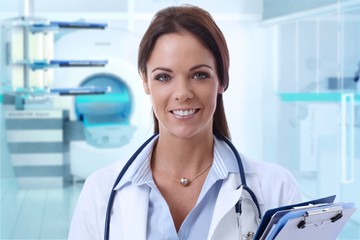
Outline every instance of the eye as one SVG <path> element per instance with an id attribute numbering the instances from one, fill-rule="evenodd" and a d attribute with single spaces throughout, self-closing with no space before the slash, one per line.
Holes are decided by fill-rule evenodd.
<path id="1" fill-rule="evenodd" d="M 210 75 L 208 73 L 204 72 L 198 72 L 192 75 L 192 77 L 196 79 L 205 79 L 210 77 Z"/>
<path id="2" fill-rule="evenodd" d="M 163 82 L 167 81 L 171 79 L 170 75 L 163 73 L 159 73 L 161 74 L 157 74 L 155 77 L 155 81 L 156 80 Z"/>

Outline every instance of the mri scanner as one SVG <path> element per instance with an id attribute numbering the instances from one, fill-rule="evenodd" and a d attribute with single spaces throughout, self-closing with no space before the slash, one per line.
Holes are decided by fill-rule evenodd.
<path id="1" fill-rule="evenodd" d="M 25 188 L 50 187 L 66 187 L 71 180 L 83 180 L 96 170 L 117 160 L 125 159 L 138 148 L 139 143 L 148 138 L 152 133 L 152 117 L 150 101 L 145 93 L 136 67 L 137 50 L 140 39 L 138 35 L 114 25 L 82 21 L 70 22 L 54 22 L 41 18 L 36 18 L 32 16 L 7 19 L 1 26 L 4 31 L 1 40 L 1 48 L 5 54 L 0 60 L 2 109 L 4 113 L 6 136 L 11 163 L 20 186 Z"/>
<path id="2" fill-rule="evenodd" d="M 104 67 L 87 67 L 54 69 L 53 88 L 90 87 L 108 87 L 109 92 L 105 94 L 94 95 L 61 96 L 53 99 L 55 108 L 69 109 L 70 122 L 81 122 L 83 136 L 82 139 L 71 140 L 69 149 L 70 171 L 75 180 L 84 179 L 97 169 L 117 160 L 125 158 L 138 147 L 138 143 L 147 138 L 152 132 L 152 118 L 150 102 L 143 90 L 142 82 L 137 71 L 136 63 L 137 49 L 140 37 L 126 30 L 115 27 L 110 27 L 102 31 L 91 30 L 75 31 L 66 31 L 55 39 L 54 52 L 55 59 L 108 59 L 108 64 Z"/>

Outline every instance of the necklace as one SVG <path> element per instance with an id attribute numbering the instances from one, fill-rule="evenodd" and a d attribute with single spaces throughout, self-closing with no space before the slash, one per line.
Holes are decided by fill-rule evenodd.
<path id="1" fill-rule="evenodd" d="M 188 186 L 189 184 L 200 176 L 207 170 L 212 166 L 212 163 L 203 170 L 197 174 L 191 179 L 184 177 L 183 177 L 179 179 L 177 178 L 172 174 L 171 173 L 168 168 L 167 168 L 158 160 L 157 159 L 155 155 L 154 154 L 154 158 L 158 161 L 160 165 L 165 171 L 169 176 L 173 178 L 178 182 L 184 187 Z"/>

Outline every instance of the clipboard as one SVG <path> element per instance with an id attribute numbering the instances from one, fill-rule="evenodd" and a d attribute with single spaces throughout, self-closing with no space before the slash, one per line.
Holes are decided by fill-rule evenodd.
<path id="1" fill-rule="evenodd" d="M 289 209 L 284 209 L 273 214 L 272 219 L 262 233 L 258 233 L 254 239 L 269 240 L 275 239 L 280 240 L 290 239 L 295 240 L 309 239 L 326 240 L 336 239 L 344 226 L 356 210 L 353 203 L 323 203 L 325 204 L 305 205 Z"/>
<path id="2" fill-rule="evenodd" d="M 273 224 L 271 222 L 276 215 L 275 214 L 279 213 L 277 214 L 285 213 L 281 211 L 289 211 L 295 208 L 305 207 L 310 206 L 321 204 L 333 203 L 335 199 L 336 195 L 326 197 L 309 201 L 296 204 L 288 205 L 266 211 L 264 215 L 261 220 L 260 224 L 257 231 L 254 236 L 254 240 L 260 239 L 260 238 L 264 233 L 267 228 Z"/>
<path id="3" fill-rule="evenodd" d="M 292 217 L 294 216 L 289 215 L 289 218 L 282 218 L 283 222 L 280 221 L 274 229 L 273 233 L 269 235 L 267 239 L 272 239 L 283 240 L 287 239 L 298 240 L 306 239 L 329 240 L 335 240 L 338 236 L 344 226 L 356 210 L 353 203 L 347 203 L 339 205 L 335 206 L 332 206 L 328 208 L 320 208 L 321 211 L 317 210 L 310 210 L 305 212 L 300 216 Z"/>
<path id="4" fill-rule="evenodd" d="M 289 214 L 293 214 L 298 213 L 300 214 L 304 212 L 304 209 L 313 209 L 313 208 L 329 206 L 332 203 L 321 203 L 319 204 L 313 204 L 315 205 L 310 204 L 306 206 L 299 207 L 295 207 L 290 209 L 282 210 L 275 213 L 271 218 L 271 219 L 263 233 L 262 236 L 267 236 L 272 229 L 274 225 L 280 226 L 277 224 L 281 224 L 284 225 L 283 221 L 289 217 Z M 260 238 L 263 239 L 265 238 Z"/>

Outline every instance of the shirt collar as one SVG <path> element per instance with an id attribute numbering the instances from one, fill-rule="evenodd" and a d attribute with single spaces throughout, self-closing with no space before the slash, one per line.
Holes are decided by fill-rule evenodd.
<path id="1" fill-rule="evenodd" d="M 133 162 L 117 185 L 113 190 L 117 190 L 130 183 L 137 185 L 141 185 L 146 183 L 152 180 L 151 172 L 150 163 L 151 156 L 154 144 L 157 141 L 158 137 L 157 135 L 139 154 Z M 214 137 L 215 140 L 214 145 L 214 162 L 212 167 L 220 179 L 226 179 L 229 173 L 239 173 L 239 170 L 236 158 L 233 152 L 229 146 L 225 142 L 218 139 L 219 138 Z M 243 155 L 239 153 L 243 164 L 245 173 L 252 173 L 254 172 Z"/>

